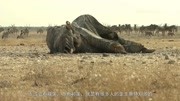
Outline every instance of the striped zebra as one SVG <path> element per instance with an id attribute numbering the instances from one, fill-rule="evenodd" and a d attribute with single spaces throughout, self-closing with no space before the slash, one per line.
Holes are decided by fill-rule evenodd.
<path id="1" fill-rule="evenodd" d="M 150 31 L 146 31 L 145 34 L 145 36 L 153 36 L 153 33 Z"/>
<path id="2" fill-rule="evenodd" d="M 7 31 L 3 32 L 2 37 L 2 39 L 7 39 L 9 36 L 10 32 L 9 28 Z"/>
<path id="3" fill-rule="evenodd" d="M 37 30 L 37 34 L 40 33 L 40 34 L 44 32 L 42 28 L 40 28 Z"/>
<path id="4" fill-rule="evenodd" d="M 168 36 L 174 36 L 175 35 L 174 32 L 168 32 Z"/>
<path id="5" fill-rule="evenodd" d="M 22 38 L 28 37 L 29 31 L 26 27 L 25 29 L 21 30 L 20 35 L 17 36 L 17 39 Z"/>
<path id="6" fill-rule="evenodd" d="M 4 28 L 0 27 L 0 33 L 4 31 Z"/>

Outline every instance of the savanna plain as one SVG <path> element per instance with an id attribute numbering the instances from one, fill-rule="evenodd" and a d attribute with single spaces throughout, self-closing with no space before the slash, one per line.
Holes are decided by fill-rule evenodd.
<path id="1" fill-rule="evenodd" d="M 135 53 L 121 54 L 99 53 L 90 53 L 68 54 L 48 54 L 49 50 L 46 44 L 46 32 L 39 34 L 35 32 L 31 31 L 28 38 L 21 39 L 17 39 L 13 37 L 6 39 L 0 39 L 0 101 L 180 101 L 180 32 L 176 33 L 175 36 L 153 36 L 149 37 L 133 33 L 130 35 L 120 34 L 118 35 L 126 39 L 141 43 L 147 47 L 156 49 L 155 53 Z"/>

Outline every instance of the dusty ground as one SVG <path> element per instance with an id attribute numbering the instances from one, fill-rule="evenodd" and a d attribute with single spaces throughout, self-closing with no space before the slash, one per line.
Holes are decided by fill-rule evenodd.
<path id="1" fill-rule="evenodd" d="M 12 38 L 5 40 L 0 39 L 0 101 L 73 101 L 146 101 L 180 101 L 180 40 L 179 35 L 170 38 L 166 37 L 146 37 L 134 35 L 130 36 L 122 35 L 123 37 L 143 44 L 147 47 L 156 49 L 156 53 L 146 54 L 139 53 L 137 54 L 128 54 L 124 55 L 120 54 L 92 54 L 88 53 L 84 54 L 56 54 L 52 55 L 47 53 L 49 52 L 45 42 L 45 34 L 37 34 L 32 32 L 29 38 L 18 40 L 12 37 Z"/>

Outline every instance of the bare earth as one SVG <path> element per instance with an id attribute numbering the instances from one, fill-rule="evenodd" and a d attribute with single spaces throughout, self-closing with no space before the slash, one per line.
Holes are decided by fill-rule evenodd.
<path id="1" fill-rule="evenodd" d="M 46 33 L 38 34 L 31 32 L 29 38 L 21 39 L 10 38 L 5 40 L 0 39 L 0 101 L 121 101 L 119 100 L 126 101 L 180 101 L 180 34 L 172 37 L 149 37 L 134 35 L 130 36 L 122 35 L 125 39 L 129 39 L 143 44 L 147 47 L 156 49 L 156 53 L 146 54 L 139 53 L 133 54 L 110 54 L 104 53 L 94 54 L 90 53 L 78 54 L 48 54 L 49 50 L 46 45 L 45 40 Z"/>

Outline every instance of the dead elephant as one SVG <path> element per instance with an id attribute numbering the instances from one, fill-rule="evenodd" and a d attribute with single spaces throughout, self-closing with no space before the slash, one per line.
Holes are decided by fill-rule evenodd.
<path id="1" fill-rule="evenodd" d="M 149 53 L 153 52 L 156 50 L 146 48 L 142 45 L 141 44 L 126 40 L 125 40 L 117 35 L 117 33 L 112 31 L 108 28 L 99 23 L 93 16 L 89 15 L 82 15 L 80 16 L 74 20 L 72 24 L 66 22 L 66 25 L 52 27 L 48 28 L 47 33 L 46 41 L 49 49 L 50 49 L 50 53 L 58 53 L 56 52 L 63 53 L 87 53 L 85 52 L 94 53 L 121 53 L 126 54 L 127 52 L 132 53 L 139 53 L 137 52 Z"/>
<path id="2" fill-rule="evenodd" d="M 65 25 L 52 27 L 48 28 L 47 33 L 46 41 L 49 49 L 50 49 L 50 53 L 58 53 L 56 52 L 63 53 L 83 53 L 87 52 L 92 53 L 99 53 L 103 52 L 112 53 L 126 53 L 126 52 L 123 46 L 117 42 L 115 42 L 111 40 L 104 39 L 99 36 L 98 36 L 86 29 L 78 26 L 76 23 L 74 23 L 70 25 Z"/>

